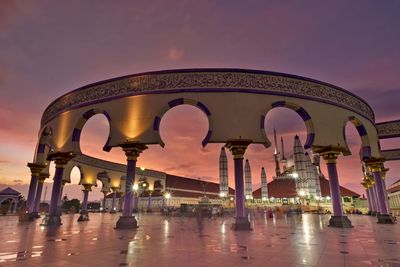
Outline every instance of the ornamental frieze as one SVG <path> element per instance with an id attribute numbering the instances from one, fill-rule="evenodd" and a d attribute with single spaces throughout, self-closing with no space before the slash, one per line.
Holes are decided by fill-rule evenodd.
<path id="1" fill-rule="evenodd" d="M 379 138 L 399 137 L 400 137 L 400 120 L 396 121 L 392 121 L 375 124 L 378 131 L 378 134 Z"/>
<path id="2" fill-rule="evenodd" d="M 385 150 L 381 151 L 382 156 L 388 161 L 393 160 L 400 160 L 400 149 L 395 149 L 391 150 Z"/>
<path id="3" fill-rule="evenodd" d="M 354 111 L 374 122 L 374 115 L 372 110 L 366 102 L 350 93 L 327 85 L 305 80 L 269 74 L 263 74 L 240 72 L 209 72 L 195 71 L 193 72 L 144 74 L 144 75 L 121 78 L 116 80 L 108 81 L 96 85 L 84 87 L 66 94 L 49 105 L 43 115 L 41 122 L 43 126 L 57 115 L 67 110 L 91 104 L 95 102 L 107 101 L 107 99 L 127 96 L 139 94 L 147 94 L 155 91 L 180 90 L 184 89 L 188 90 L 193 89 L 202 90 L 216 90 L 231 89 L 258 90 L 278 94 L 296 97 L 297 96 L 306 97 L 313 100 L 322 101 L 337 105 Z"/>

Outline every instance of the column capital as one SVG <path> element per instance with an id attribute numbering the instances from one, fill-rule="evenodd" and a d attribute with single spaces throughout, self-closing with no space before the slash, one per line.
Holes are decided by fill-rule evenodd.
<path id="1" fill-rule="evenodd" d="M 119 193 L 119 189 L 121 188 L 117 187 L 111 187 L 111 189 L 112 191 L 117 193 L 118 191 Z"/>
<path id="2" fill-rule="evenodd" d="M 82 184 L 83 188 L 84 187 L 83 191 L 93 191 L 91 189 L 93 185 L 91 184 Z"/>
<path id="3" fill-rule="evenodd" d="M 313 146 L 313 152 L 316 153 L 320 154 L 327 164 L 331 163 L 336 164 L 336 161 L 339 155 L 343 153 L 346 149 L 342 147 L 329 145 L 330 146 Z"/>
<path id="4" fill-rule="evenodd" d="M 126 157 L 127 155 L 127 160 L 137 160 L 138 157 L 140 153 L 142 153 L 145 149 L 149 148 L 146 145 L 138 142 L 132 142 L 128 141 L 126 142 L 118 145 L 124 150 Z"/>
<path id="5" fill-rule="evenodd" d="M 33 176 L 40 176 L 40 172 L 48 165 L 44 164 L 34 163 L 29 163 L 28 161 L 27 165 L 30 169 Z"/>
<path id="6" fill-rule="evenodd" d="M 56 166 L 56 168 L 64 168 L 67 163 L 76 156 L 71 152 L 56 152 L 48 155 L 47 160 L 51 160 L 55 162 Z"/>
<path id="7" fill-rule="evenodd" d="M 369 171 L 374 172 L 381 172 L 385 170 L 384 165 L 383 167 L 384 159 L 382 158 L 371 158 L 364 160 L 364 161 L 366 165 L 369 170 Z"/>
<path id="8" fill-rule="evenodd" d="M 45 179 L 49 178 L 50 174 L 49 176 L 49 173 L 40 173 L 39 175 L 38 182 L 40 183 L 44 183 Z"/>
<path id="9" fill-rule="evenodd" d="M 245 151 L 247 148 L 252 142 L 252 140 L 246 139 L 230 139 L 232 140 L 228 140 L 225 146 L 227 148 L 231 151 L 232 154 L 234 159 L 243 159 Z"/>

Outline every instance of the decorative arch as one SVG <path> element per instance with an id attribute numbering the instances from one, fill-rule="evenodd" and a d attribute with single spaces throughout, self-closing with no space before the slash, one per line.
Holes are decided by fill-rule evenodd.
<path id="1" fill-rule="evenodd" d="M 284 101 L 277 101 L 272 103 L 265 114 L 261 116 L 260 121 L 260 127 L 261 133 L 266 143 L 265 145 L 268 147 L 272 144 L 271 143 L 268 138 L 265 131 L 264 124 L 266 116 L 267 113 L 271 110 L 278 107 L 284 107 L 292 110 L 296 112 L 303 120 L 305 124 L 307 131 L 307 137 L 304 146 L 305 149 L 310 149 L 313 144 L 315 137 L 315 133 L 313 123 L 311 117 L 307 111 L 303 108 L 293 103 Z"/>
<path id="2" fill-rule="evenodd" d="M 99 109 L 91 109 L 87 111 L 86 111 L 79 119 L 76 125 L 73 130 L 71 139 L 74 152 L 77 154 L 81 154 L 80 143 L 80 139 L 82 130 L 84 126 L 89 119 L 95 115 L 99 114 L 103 114 L 107 119 L 109 123 L 109 133 L 108 138 L 103 148 L 104 151 L 109 152 L 112 148 L 109 144 L 109 143 L 111 139 L 111 128 L 110 124 L 111 122 L 111 118 L 107 111 Z"/>
<path id="3" fill-rule="evenodd" d="M 39 139 L 36 148 L 34 157 L 35 157 L 34 161 L 37 162 L 44 162 L 46 159 L 48 154 L 54 146 L 53 145 L 51 137 L 52 135 L 52 127 L 48 126 L 41 130 L 41 131 L 39 135 Z"/>
<path id="4" fill-rule="evenodd" d="M 346 150 L 348 151 L 347 155 L 351 155 L 351 153 L 347 143 L 345 131 L 346 126 L 348 122 L 351 122 L 355 127 L 361 139 L 360 158 L 361 160 L 365 160 L 371 158 L 371 148 L 367 130 L 360 120 L 354 116 L 349 116 L 345 122 L 343 128 L 343 137 L 345 141 L 346 145 Z"/>
<path id="5" fill-rule="evenodd" d="M 178 98 L 168 102 L 168 105 L 163 107 L 160 113 L 154 118 L 153 123 L 153 130 L 157 132 L 159 137 L 159 142 L 162 147 L 166 146 L 165 145 L 165 144 L 162 140 L 159 132 L 160 128 L 160 125 L 162 117 L 171 109 L 179 105 L 181 105 L 185 104 L 193 106 L 199 109 L 207 116 L 209 129 L 206 135 L 202 141 L 202 146 L 205 147 L 208 143 L 211 137 L 213 128 L 212 126 L 211 113 L 207 106 L 201 102 L 196 100 L 183 98 Z"/>

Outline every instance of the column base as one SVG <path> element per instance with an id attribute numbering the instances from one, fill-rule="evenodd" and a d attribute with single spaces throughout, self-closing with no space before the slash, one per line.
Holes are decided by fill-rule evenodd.
<path id="1" fill-rule="evenodd" d="M 78 219 L 78 222 L 85 221 L 89 221 L 89 216 L 87 211 L 81 211 L 80 215 Z"/>
<path id="2" fill-rule="evenodd" d="M 34 218 L 33 213 L 24 213 L 20 215 L 19 218 L 19 222 L 29 222 L 34 221 Z"/>
<path id="3" fill-rule="evenodd" d="M 116 210 L 112 210 L 111 209 L 110 214 L 114 214 L 118 212 Z"/>
<path id="4" fill-rule="evenodd" d="M 378 215 L 377 218 L 378 218 L 378 222 L 376 223 L 381 224 L 395 224 L 396 222 L 394 218 L 390 215 Z"/>
<path id="5" fill-rule="evenodd" d="M 377 213 L 379 212 L 375 211 L 371 211 L 369 215 L 373 216 L 377 216 Z"/>
<path id="6" fill-rule="evenodd" d="M 352 224 L 348 217 L 346 216 L 331 216 L 330 220 L 329 221 L 329 227 L 342 228 L 353 228 Z"/>
<path id="7" fill-rule="evenodd" d="M 235 217 L 235 222 L 233 223 L 231 228 L 236 231 L 249 231 L 254 230 L 251 227 L 250 221 L 249 221 L 247 217 Z"/>
<path id="8" fill-rule="evenodd" d="M 39 213 L 40 212 L 33 212 L 32 215 L 33 218 L 36 219 L 41 217 Z"/>
<path id="9" fill-rule="evenodd" d="M 140 226 L 137 225 L 137 221 L 135 217 L 136 216 L 120 216 L 119 220 L 117 221 L 115 229 L 136 229 Z"/>
<path id="10" fill-rule="evenodd" d="M 52 216 L 46 215 L 41 224 L 39 225 L 44 226 L 58 226 L 62 225 L 61 221 L 61 217 L 57 215 Z"/>

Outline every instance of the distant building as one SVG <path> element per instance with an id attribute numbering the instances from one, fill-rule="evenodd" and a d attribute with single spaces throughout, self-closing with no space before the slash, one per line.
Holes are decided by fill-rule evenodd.
<path id="1" fill-rule="evenodd" d="M 18 204 L 20 199 L 21 193 L 9 187 L 6 188 L 0 191 L 0 205 L 1 209 L 0 212 L 3 214 L 12 213 L 16 213 Z"/>

